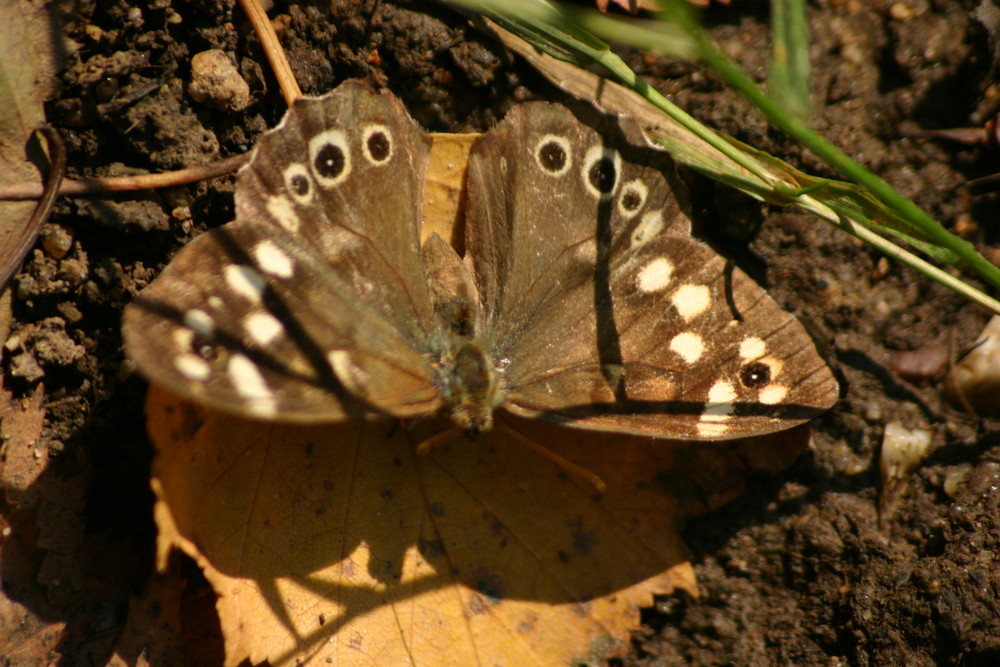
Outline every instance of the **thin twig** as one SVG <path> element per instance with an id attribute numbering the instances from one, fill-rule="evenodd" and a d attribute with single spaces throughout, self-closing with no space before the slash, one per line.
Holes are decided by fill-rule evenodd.
<path id="1" fill-rule="evenodd" d="M 70 180 L 64 180 L 58 188 L 57 196 L 83 196 L 179 186 L 224 175 L 237 171 L 249 158 L 249 152 L 209 164 L 169 172 L 131 176 Z M 42 196 L 44 190 L 36 183 L 19 183 L 0 188 L 0 200 L 18 200 L 37 199 Z"/>

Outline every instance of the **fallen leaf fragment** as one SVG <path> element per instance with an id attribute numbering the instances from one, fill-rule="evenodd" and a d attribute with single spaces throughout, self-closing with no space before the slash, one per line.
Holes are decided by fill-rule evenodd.
<path id="1" fill-rule="evenodd" d="M 600 477 L 608 487 L 603 496 L 526 447 L 505 439 L 501 428 L 476 443 L 458 439 L 423 457 L 414 452 L 421 435 L 387 422 L 361 422 L 325 427 L 288 427 L 223 417 L 154 389 L 149 402 L 149 428 L 158 452 L 153 471 L 160 565 L 175 546 L 194 558 L 219 596 L 217 606 L 226 646 L 226 664 L 269 661 L 273 664 L 492 664 L 501 657 L 507 665 L 550 664 L 615 655 L 639 624 L 639 608 L 680 585 L 696 594 L 684 547 L 676 535 L 677 504 L 663 483 L 685 444 L 586 433 L 544 424 L 515 422 L 519 431 Z"/>
<path id="2" fill-rule="evenodd" d="M 0 459 L 0 486 L 6 500 L 16 506 L 33 504 L 37 499 L 37 494 L 32 491 L 33 486 L 46 467 L 49 458 L 36 447 L 44 426 L 45 412 L 43 404 L 45 398 L 44 387 L 39 384 L 28 399 L 16 399 L 8 390 L 0 390 L 0 440 L 3 444 L 3 455 Z"/>
<path id="3" fill-rule="evenodd" d="M 129 607 L 125 625 L 118 638 L 113 655 L 107 667 L 123 667 L 149 665 L 178 665 L 186 663 L 182 658 L 180 610 L 185 584 L 176 566 L 159 575 L 152 577 L 140 595 L 129 596 Z"/>
<path id="4" fill-rule="evenodd" d="M 437 233 L 461 250 L 464 240 L 461 234 L 455 234 L 454 230 L 465 229 L 460 223 L 461 213 L 464 209 L 465 195 L 464 189 L 468 164 L 468 156 L 474 142 L 480 135 L 476 134 L 436 133 L 431 135 L 432 145 L 427 173 L 425 180 L 422 228 L 423 240 L 432 233 Z"/>
<path id="5" fill-rule="evenodd" d="M 19 602 L 0 595 L 0 654 L 4 665 L 51 665 L 59 664 L 59 655 L 57 649 L 62 639 L 66 623 L 62 621 L 49 621 L 44 619 L 42 614 L 37 613 Z"/>

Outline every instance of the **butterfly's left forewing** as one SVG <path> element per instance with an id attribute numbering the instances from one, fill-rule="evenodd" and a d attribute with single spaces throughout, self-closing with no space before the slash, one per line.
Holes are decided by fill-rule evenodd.
<path id="1" fill-rule="evenodd" d="M 719 255 L 690 236 L 680 187 L 652 164 L 669 167 L 662 154 L 623 143 L 637 136 L 624 125 L 615 130 L 589 128 L 562 107 L 524 104 L 474 149 L 470 162 L 467 248 L 486 315 L 484 333 L 503 373 L 504 407 L 514 413 L 564 422 L 577 427 L 685 439 L 723 439 L 776 431 L 809 419 L 830 406 L 837 397 L 837 385 L 804 329 L 741 271 L 728 266 Z M 497 191 L 508 193 L 502 201 L 492 201 Z"/>
<path id="2" fill-rule="evenodd" d="M 239 174 L 236 221 L 195 239 L 125 311 L 124 334 L 127 351 L 148 378 L 177 392 L 229 412 L 288 421 L 336 421 L 362 412 L 412 417 L 433 412 L 441 406 L 432 363 L 444 346 L 435 316 L 419 250 L 419 203 L 428 151 L 427 137 L 406 113 L 398 99 L 357 82 L 347 82 L 326 97 L 299 100 L 280 125 L 262 138 L 249 165 Z"/>

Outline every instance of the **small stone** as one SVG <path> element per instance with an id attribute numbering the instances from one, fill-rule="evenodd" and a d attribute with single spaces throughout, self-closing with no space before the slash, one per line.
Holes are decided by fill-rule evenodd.
<path id="1" fill-rule="evenodd" d="M 14 377 L 19 377 L 23 378 L 29 382 L 34 382 L 39 380 L 45 376 L 44 372 L 33 355 L 27 352 L 24 352 L 13 357 L 10 362 L 10 374 Z"/>
<path id="2" fill-rule="evenodd" d="M 46 252 L 51 256 L 57 259 L 61 259 L 66 256 L 72 246 L 74 237 L 72 228 L 57 224 L 51 223 L 45 226 L 41 235 L 42 245 Z"/>
<path id="3" fill-rule="evenodd" d="M 905 2 L 897 2 L 890 5 L 889 13 L 892 19 L 897 20 L 906 20 L 912 18 L 916 12 Z"/>
<path id="4" fill-rule="evenodd" d="M 982 416 L 994 416 L 1000 414 L 1000 316 L 994 316 L 986 325 L 974 343 L 975 347 L 955 365 L 951 372 L 945 378 L 943 390 L 944 397 L 955 409 L 964 409 L 969 406 Z"/>
<path id="5" fill-rule="evenodd" d="M 892 482 L 902 479 L 912 471 L 924 457 L 930 448 L 932 441 L 932 431 L 916 428 L 912 429 L 908 428 L 898 421 L 894 421 L 887 424 L 884 431 L 880 459 L 880 467 L 884 487 L 889 486 Z"/>
<path id="6" fill-rule="evenodd" d="M 198 102 L 225 111 L 239 111 L 251 104 L 249 86 L 240 74 L 232 60 L 221 50 L 213 49 L 197 53 L 192 60 L 192 76 L 188 91 L 192 98 Z"/>
<path id="7" fill-rule="evenodd" d="M 960 463 L 947 471 L 942 483 L 942 488 L 949 497 L 955 498 L 965 485 L 968 478 L 973 469 L 972 463 Z"/>
<path id="8" fill-rule="evenodd" d="M 79 322 L 83 319 L 83 315 L 76 305 L 70 302 L 64 302 L 57 305 L 57 309 L 67 322 L 75 324 Z"/>

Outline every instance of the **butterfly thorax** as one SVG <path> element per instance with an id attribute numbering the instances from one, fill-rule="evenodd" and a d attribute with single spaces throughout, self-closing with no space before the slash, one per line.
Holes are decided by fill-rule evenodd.
<path id="1" fill-rule="evenodd" d="M 476 287 L 467 266 L 450 245 L 438 235 L 432 233 L 422 246 L 422 256 L 438 324 L 443 328 L 442 336 L 446 350 L 439 358 L 436 384 L 453 422 L 468 438 L 473 439 L 492 429 L 494 409 L 504 402 L 504 393 L 500 390 L 499 375 L 487 351 L 488 347 L 480 337 L 483 324 Z"/>
<path id="2" fill-rule="evenodd" d="M 446 404 L 450 410 L 452 422 L 471 440 L 492 429 L 494 409 L 503 402 L 502 392 L 498 388 L 497 376 L 492 364 L 480 345 L 474 340 L 455 340 L 453 356 L 446 372 L 444 398 Z"/>

